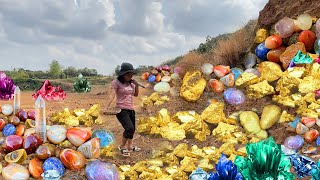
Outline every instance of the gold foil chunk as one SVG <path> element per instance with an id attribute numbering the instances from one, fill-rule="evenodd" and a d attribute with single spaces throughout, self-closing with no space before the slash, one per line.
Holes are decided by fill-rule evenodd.
<path id="1" fill-rule="evenodd" d="M 293 97 L 287 96 L 274 95 L 272 99 L 273 101 L 283 105 L 286 106 L 294 108 L 295 106 L 295 101 L 291 98 Z"/>
<path id="2" fill-rule="evenodd" d="M 206 81 L 202 76 L 201 72 L 200 71 L 197 71 L 193 72 L 187 72 L 184 77 L 180 92 L 180 96 L 181 96 L 186 100 L 192 102 L 197 101 L 203 93 L 204 90 L 206 86 Z"/>
<path id="3" fill-rule="evenodd" d="M 242 73 L 238 79 L 236 81 L 236 86 L 243 87 L 245 87 L 249 85 L 254 84 L 258 82 L 259 82 L 259 80 L 258 76 L 257 76 L 254 74 L 246 72 Z"/>
<path id="4" fill-rule="evenodd" d="M 213 102 L 202 112 L 201 117 L 204 121 L 209 122 L 207 123 L 218 124 L 219 122 L 223 122 L 225 120 L 224 107 L 224 103 L 222 102 Z"/>
<path id="5" fill-rule="evenodd" d="M 273 94 L 275 93 L 274 88 L 270 85 L 269 84 L 266 80 L 263 81 L 253 85 L 248 86 L 247 89 L 247 96 L 251 97 L 260 98 L 261 98 L 267 95 Z"/>
<path id="6" fill-rule="evenodd" d="M 320 89 L 320 79 L 317 79 L 311 76 L 306 76 L 308 77 L 303 78 L 303 81 L 299 84 L 298 88 L 299 86 L 299 92 L 303 93 L 307 93 L 314 92 L 316 90 Z"/>
<path id="7" fill-rule="evenodd" d="M 283 111 L 280 117 L 278 122 L 281 123 L 286 122 L 290 122 L 294 120 L 294 115 L 289 114 L 287 111 Z"/>
<path id="8" fill-rule="evenodd" d="M 279 64 L 272 62 L 268 61 L 265 61 L 261 63 L 260 62 L 259 67 L 258 67 L 261 73 L 261 79 L 266 80 L 269 82 L 275 81 L 281 77 L 283 73 Z"/>

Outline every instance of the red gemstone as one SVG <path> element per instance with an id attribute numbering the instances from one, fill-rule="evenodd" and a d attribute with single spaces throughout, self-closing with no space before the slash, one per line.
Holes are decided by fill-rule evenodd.
<path id="1" fill-rule="evenodd" d="M 316 118 L 308 117 L 302 117 L 302 118 L 301 122 L 305 125 L 310 128 L 311 127 L 314 125 L 315 125 L 316 121 Z"/>
<path id="2" fill-rule="evenodd" d="M 87 128 L 75 127 L 68 129 L 68 130 L 66 135 L 68 139 L 71 143 L 72 144 L 76 146 L 79 146 L 85 142 L 90 138 L 92 134 L 91 129 Z"/>
<path id="3" fill-rule="evenodd" d="M 30 112 L 29 110 L 27 114 L 28 118 L 29 119 L 35 120 L 35 111 L 34 110 L 30 110 Z"/>
<path id="4" fill-rule="evenodd" d="M 16 115 L 20 120 L 21 121 L 25 122 L 28 117 L 27 112 L 25 110 L 21 110 L 19 111 L 18 111 Z"/>
<path id="5" fill-rule="evenodd" d="M 2 130 L 5 125 L 5 123 L 4 119 L 0 119 L 0 130 Z"/>
<path id="6" fill-rule="evenodd" d="M 23 144 L 23 148 L 26 150 L 27 154 L 31 154 L 35 152 L 38 147 L 42 144 L 43 144 L 43 142 L 42 138 L 40 138 L 37 134 L 33 134 L 28 136 L 27 136 Z"/>
<path id="7" fill-rule="evenodd" d="M 23 137 L 21 136 L 15 135 L 11 135 L 7 137 L 5 141 L 6 149 L 9 152 L 11 152 L 18 149 L 22 148 L 23 142 Z"/>
<path id="8" fill-rule="evenodd" d="M 308 131 L 304 134 L 304 138 L 305 138 L 307 142 L 312 142 L 317 139 L 318 135 L 319 137 L 319 132 L 317 130 L 313 129 Z"/>
<path id="9" fill-rule="evenodd" d="M 16 126 L 16 130 L 15 134 L 20 136 L 24 136 L 23 135 L 25 131 L 25 126 L 22 124 L 18 124 L 20 125 Z"/>
<path id="10" fill-rule="evenodd" d="M 298 41 L 304 43 L 305 45 L 306 50 L 309 52 L 313 50 L 314 48 L 314 44 L 316 40 L 317 37 L 316 37 L 315 33 L 309 30 L 305 30 L 303 31 L 299 34 Z"/>
<path id="11" fill-rule="evenodd" d="M 81 153 L 71 149 L 65 149 L 61 151 L 60 155 L 60 159 L 63 164 L 69 169 L 74 170 L 79 170 L 84 167 L 86 163 L 86 159 L 82 153 L 81 155 Z"/>
<path id="12" fill-rule="evenodd" d="M 35 178 L 41 178 L 41 174 L 43 173 L 43 167 L 42 169 L 43 163 L 43 162 L 37 158 L 33 158 L 29 163 L 28 169 L 31 175 Z"/>

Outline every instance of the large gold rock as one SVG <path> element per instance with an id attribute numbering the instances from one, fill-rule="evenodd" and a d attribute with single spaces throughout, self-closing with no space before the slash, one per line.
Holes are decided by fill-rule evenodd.
<path id="1" fill-rule="evenodd" d="M 267 61 L 260 63 L 258 67 L 261 73 L 261 79 L 266 80 L 269 82 L 275 81 L 281 77 L 283 73 L 279 64 L 273 62 Z"/>
<path id="2" fill-rule="evenodd" d="M 188 153 L 188 144 L 184 143 L 179 144 L 175 149 L 174 148 L 173 154 L 177 156 L 178 157 L 182 158 L 186 156 Z"/>
<path id="3" fill-rule="evenodd" d="M 193 158 L 186 156 L 183 158 L 184 159 L 180 161 L 180 166 L 181 164 L 180 169 L 184 171 L 184 172 L 188 172 L 190 173 L 194 170 L 196 169 L 196 165 L 194 164 L 198 161 L 197 160 L 196 158 Z"/>
<path id="4" fill-rule="evenodd" d="M 203 149 L 198 148 L 198 147 L 197 145 L 193 145 L 191 148 L 191 152 L 190 150 L 188 154 L 189 157 L 198 158 L 204 157 L 206 154 L 203 150 Z"/>
<path id="5" fill-rule="evenodd" d="M 171 140 L 181 140 L 185 138 L 185 130 L 177 123 L 171 122 L 166 126 L 164 126 L 160 128 L 160 133 L 162 137 Z"/>
<path id="6" fill-rule="evenodd" d="M 251 111 L 245 111 L 240 114 L 240 122 L 241 124 L 244 128 L 247 133 L 252 134 L 256 134 L 261 131 L 261 129 L 259 121 L 259 117 L 255 112 Z"/>
<path id="7" fill-rule="evenodd" d="M 239 132 L 240 130 L 239 126 L 226 124 L 227 123 L 220 122 L 216 128 L 212 131 L 212 135 L 216 137 L 217 139 L 218 140 L 224 142 L 231 142 L 238 143 L 238 138 L 242 137 L 234 134 L 235 132 Z"/>
<path id="8" fill-rule="evenodd" d="M 198 114 L 194 111 L 186 111 L 182 112 L 177 112 L 172 118 L 173 121 L 180 123 L 187 123 L 194 122 L 198 121 L 198 118 L 200 118 Z"/>
<path id="9" fill-rule="evenodd" d="M 305 71 L 297 71 L 300 70 L 304 70 L 304 68 L 302 69 L 298 68 L 294 68 L 294 71 L 289 72 L 288 70 L 285 72 L 284 72 L 282 77 L 277 81 L 276 90 L 277 91 L 279 92 L 281 96 L 287 96 L 291 94 L 291 92 L 292 88 L 296 87 L 300 84 L 302 80 L 300 78 L 304 72 Z"/>
<path id="10" fill-rule="evenodd" d="M 299 92 L 304 93 L 314 92 L 316 90 L 320 89 L 320 79 L 317 79 L 312 76 L 308 76 L 302 79 L 304 80 L 299 84 Z"/>
<path id="11" fill-rule="evenodd" d="M 309 109 L 305 107 L 299 107 L 296 111 L 297 114 L 308 117 L 318 118 L 318 114 L 315 110 Z"/>
<path id="12" fill-rule="evenodd" d="M 267 95 L 273 94 L 275 93 L 274 88 L 270 85 L 269 84 L 266 80 L 263 81 L 256 84 L 251 85 L 247 87 L 247 96 L 252 97 L 261 98 Z"/>
<path id="13" fill-rule="evenodd" d="M 262 28 L 260 29 L 256 32 L 255 43 L 259 44 L 265 41 L 269 35 L 268 31 L 266 29 Z"/>
<path id="14" fill-rule="evenodd" d="M 279 106 L 275 105 L 268 105 L 264 107 L 261 116 L 260 125 L 261 129 L 265 130 L 268 129 L 274 125 L 279 119 L 281 115 L 281 108 Z"/>
<path id="15" fill-rule="evenodd" d="M 172 153 L 168 153 L 165 155 L 166 156 L 162 158 L 163 162 L 169 166 L 174 166 L 179 165 L 179 160 L 177 156 Z"/>
<path id="16" fill-rule="evenodd" d="M 272 99 L 273 101 L 283 105 L 286 106 L 294 108 L 296 106 L 295 102 L 291 96 L 286 96 L 274 95 Z"/>
<path id="17" fill-rule="evenodd" d="M 320 64 L 316 63 L 313 63 L 311 66 L 310 70 L 308 75 L 311 76 L 312 76 L 317 79 L 320 79 Z"/>
<path id="18" fill-rule="evenodd" d="M 235 144 L 231 142 L 227 142 L 220 146 L 219 151 L 224 154 L 228 156 L 230 156 L 230 155 L 235 153 L 236 151 L 234 147 Z"/>
<path id="19" fill-rule="evenodd" d="M 287 111 L 283 111 L 280 117 L 278 122 L 281 123 L 286 122 L 290 122 L 294 120 L 294 115 L 289 114 Z"/>
<path id="20" fill-rule="evenodd" d="M 263 138 L 267 138 L 267 132 L 261 129 L 259 121 L 259 117 L 258 116 L 255 112 L 251 111 L 245 111 L 240 114 L 240 122 L 243 127 L 244 127 L 245 131 L 249 134 L 255 134 L 260 138 L 265 139 Z"/>
<path id="21" fill-rule="evenodd" d="M 161 109 L 158 113 L 157 119 L 158 121 L 159 126 L 164 126 L 171 122 L 171 118 L 169 113 L 167 109 Z"/>
<path id="22" fill-rule="evenodd" d="M 223 122 L 225 120 L 224 107 L 224 103 L 220 102 L 213 102 L 202 112 L 201 117 L 204 121 L 209 122 L 207 123 L 218 124 L 219 122 Z"/>
<path id="23" fill-rule="evenodd" d="M 208 172 L 209 171 L 213 169 L 213 165 L 214 164 L 210 163 L 210 160 L 206 158 L 202 158 L 204 159 L 200 159 L 198 163 L 198 167 L 202 168 L 203 170 Z"/>
<path id="24" fill-rule="evenodd" d="M 180 92 L 180 96 L 181 96 L 186 100 L 192 102 L 197 101 L 201 96 L 206 86 L 206 81 L 202 76 L 202 75 L 200 71 L 196 71 L 194 72 L 187 72 L 184 77 Z"/>
<path id="25" fill-rule="evenodd" d="M 254 84 L 260 81 L 259 80 L 258 76 L 256 76 L 256 75 L 252 73 L 251 73 L 246 72 L 242 73 L 238 79 L 236 81 L 236 83 L 235 81 L 236 86 L 242 87 L 242 88 L 252 84 Z"/>

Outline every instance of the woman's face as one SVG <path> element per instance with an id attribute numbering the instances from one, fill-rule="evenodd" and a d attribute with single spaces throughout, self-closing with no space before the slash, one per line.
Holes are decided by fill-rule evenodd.
<path id="1" fill-rule="evenodd" d="M 124 79 L 127 83 L 128 82 L 132 79 L 133 75 L 133 73 L 127 73 L 124 75 Z"/>

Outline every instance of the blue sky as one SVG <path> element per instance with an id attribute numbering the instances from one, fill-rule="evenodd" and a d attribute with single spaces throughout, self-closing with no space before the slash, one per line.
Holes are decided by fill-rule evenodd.
<path id="1" fill-rule="evenodd" d="M 226 0 L 222 1 L 214 0 L 53 0 L 0 0 L 0 50 L 1 62 L 0 69 L 9 70 L 20 67 L 32 70 L 47 70 L 50 62 L 54 59 L 58 60 L 64 67 L 73 66 L 77 68 L 87 67 L 97 69 L 100 74 L 109 74 L 113 72 L 115 67 L 125 61 L 130 62 L 135 66 L 142 65 L 156 65 L 164 61 L 186 53 L 190 50 L 198 47 L 199 43 L 204 42 L 207 35 L 214 36 L 224 33 L 232 32 L 245 25 L 248 20 L 257 18 L 260 10 L 265 6 L 267 0 Z"/>

